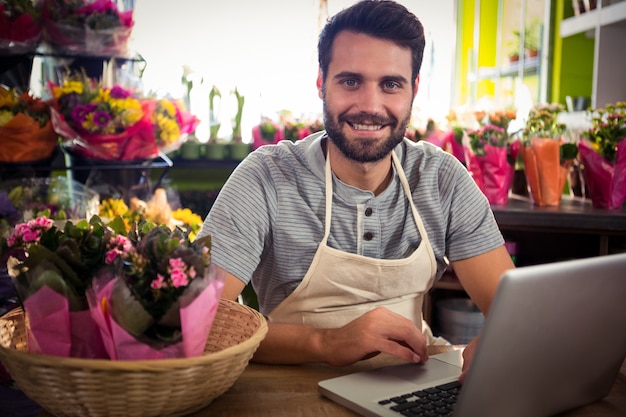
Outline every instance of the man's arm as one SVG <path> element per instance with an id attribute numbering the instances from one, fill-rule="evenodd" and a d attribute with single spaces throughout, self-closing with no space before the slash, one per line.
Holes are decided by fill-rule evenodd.
<path id="1" fill-rule="evenodd" d="M 464 289 L 486 317 L 488 313 L 501 277 L 506 270 L 513 269 L 514 265 L 508 252 L 504 246 L 502 246 L 489 252 L 470 258 L 452 263 L 455 272 Z M 464 379 L 471 363 L 476 346 L 478 342 L 478 336 L 470 342 L 463 352 L 464 361 L 461 382 Z"/>
<path id="2" fill-rule="evenodd" d="M 508 252 L 504 245 L 489 252 L 463 260 L 452 262 L 452 265 L 457 276 L 464 289 L 470 297 L 484 314 L 488 314 L 492 301 L 499 283 L 500 278 L 505 271 L 515 267 Z"/>
<path id="3" fill-rule="evenodd" d="M 426 339 L 413 322 L 384 308 L 378 308 L 369 312 L 340 328 L 334 329 L 321 329 L 299 324 L 278 323 L 268 322 L 268 333 L 253 356 L 255 362 L 279 364 L 324 363 L 336 366 L 345 366 L 383 352 L 396 356 L 411 362 L 427 361 Z M 246 285 L 232 274 L 228 273 L 226 279 L 222 297 L 235 300 Z"/>

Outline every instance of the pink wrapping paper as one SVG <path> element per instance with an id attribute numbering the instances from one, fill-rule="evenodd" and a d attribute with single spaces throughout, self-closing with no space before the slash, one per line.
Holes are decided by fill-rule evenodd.
<path id="1" fill-rule="evenodd" d="M 89 310 L 70 312 L 67 299 L 62 295 L 46 286 L 44 286 L 25 300 L 24 307 L 29 319 L 29 350 L 34 353 L 38 353 L 64 357 L 93 358 L 108 358 L 99 330 L 92 318 Z"/>
<path id="2" fill-rule="evenodd" d="M 103 160 L 129 161 L 153 158 L 158 155 L 158 149 L 154 138 L 150 114 L 145 114 L 141 120 L 130 127 L 123 133 L 107 135 L 91 134 L 79 134 L 69 125 L 65 119 L 55 108 L 51 108 L 51 118 L 54 129 L 63 139 L 63 146 L 80 156 L 88 158 Z"/>
<path id="3" fill-rule="evenodd" d="M 108 312 L 103 309 L 103 299 L 107 299 L 104 304 L 108 303 L 115 281 L 121 278 L 104 277 L 102 282 L 95 283 L 93 288 L 87 294 L 91 309 L 92 316 L 99 327 L 105 347 L 111 359 L 122 360 L 167 359 L 198 356 L 203 353 L 210 330 L 217 311 L 224 282 L 224 271 L 219 268 L 215 268 L 214 275 L 210 280 L 206 288 L 194 299 L 190 303 L 181 302 L 182 307 L 180 311 L 182 334 L 182 341 L 168 346 L 162 349 L 156 349 L 138 340 L 114 321 Z"/>
<path id="4" fill-rule="evenodd" d="M 582 139 L 579 143 L 579 151 L 584 168 L 584 175 L 592 202 L 594 207 L 610 209 L 617 209 L 621 208 L 626 198 L 626 138 L 617 143 L 617 156 L 614 164 L 608 161 L 594 150 Z"/>
<path id="5" fill-rule="evenodd" d="M 508 163 L 508 149 L 497 147 L 487 144 L 484 148 L 487 155 L 481 156 L 477 156 L 472 153 L 469 154 L 468 161 L 468 169 L 472 174 L 475 181 L 488 200 L 490 204 L 503 205 L 507 203 L 514 173 L 514 166 Z"/>
<path id="6" fill-rule="evenodd" d="M 458 143 L 455 139 L 455 135 L 453 130 L 449 130 L 451 131 L 447 132 L 444 138 L 444 142 L 446 147 L 449 151 L 452 154 L 462 163 L 467 166 L 468 162 L 468 155 L 466 155 L 466 147 L 462 143 Z"/>
<path id="7" fill-rule="evenodd" d="M 268 141 L 264 138 L 263 138 L 261 134 L 260 125 L 257 125 L 252 128 L 253 141 L 252 146 L 253 150 L 265 145 L 271 144 L 275 144 L 279 142 L 284 139 L 284 131 L 282 126 L 276 125 L 277 129 L 274 135 L 273 141 Z"/>

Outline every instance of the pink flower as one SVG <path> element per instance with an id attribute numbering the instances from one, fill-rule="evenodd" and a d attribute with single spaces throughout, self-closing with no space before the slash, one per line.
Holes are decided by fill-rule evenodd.
<path id="1" fill-rule="evenodd" d="M 151 285 L 150 285 L 152 289 L 160 289 L 164 287 L 165 285 L 165 280 L 162 274 L 157 274 L 157 278 L 151 282 Z"/>
<path id="2" fill-rule="evenodd" d="M 187 286 L 189 281 L 184 271 L 180 269 L 174 269 L 171 274 L 171 277 L 173 286 L 177 288 Z"/>

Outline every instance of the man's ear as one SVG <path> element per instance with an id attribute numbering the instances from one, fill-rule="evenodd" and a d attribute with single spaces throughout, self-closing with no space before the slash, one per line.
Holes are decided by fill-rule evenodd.
<path id="1" fill-rule="evenodd" d="M 320 98 L 323 98 L 323 94 L 322 90 L 323 86 L 323 77 L 321 69 L 322 68 L 318 69 L 318 74 L 316 82 L 316 85 L 318 90 L 318 94 Z"/>
<path id="2" fill-rule="evenodd" d="M 418 74 L 415 80 L 413 92 L 414 97 L 415 97 L 418 91 L 419 83 L 420 79 L 420 75 Z"/>

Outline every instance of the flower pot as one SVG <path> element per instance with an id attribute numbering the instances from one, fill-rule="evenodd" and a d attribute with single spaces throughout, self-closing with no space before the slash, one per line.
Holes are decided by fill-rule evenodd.
<path id="1" fill-rule="evenodd" d="M 584 141 L 580 141 L 579 146 L 579 151 L 584 167 L 584 178 L 588 188 L 590 198 L 594 207 L 608 209 L 620 209 L 623 205 L 626 198 L 626 139 L 617 143 L 617 153 L 615 163 L 611 163 L 593 149 Z"/>
<path id="2" fill-rule="evenodd" d="M 206 146 L 205 157 L 210 160 L 222 160 L 226 158 L 228 153 L 228 148 L 227 144 L 223 143 L 208 143 Z"/>
<path id="3" fill-rule="evenodd" d="M 182 159 L 191 160 L 196 160 L 200 158 L 201 154 L 201 149 L 202 147 L 200 143 L 194 140 L 187 140 L 180 148 L 180 154 Z"/>
<path id="4" fill-rule="evenodd" d="M 236 142 L 230 144 L 230 155 L 231 159 L 239 161 L 245 159 L 250 152 L 250 144 L 246 143 L 240 143 Z"/>
<path id="5" fill-rule="evenodd" d="M 562 166 L 560 163 L 560 151 L 561 141 L 550 138 L 532 138 L 530 144 L 522 147 L 521 151 L 524 163 L 526 175 L 530 190 L 530 196 L 533 204 L 539 206 L 557 206 L 560 204 L 563 191 L 569 170 L 569 166 Z"/>

